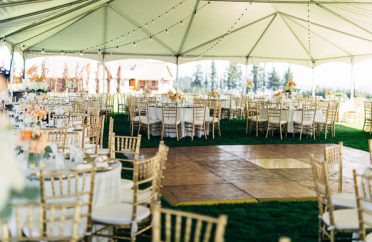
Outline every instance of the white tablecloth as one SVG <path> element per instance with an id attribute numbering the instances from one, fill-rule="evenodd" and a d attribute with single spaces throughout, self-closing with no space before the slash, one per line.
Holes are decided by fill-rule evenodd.
<path id="1" fill-rule="evenodd" d="M 120 202 L 121 200 L 121 176 L 122 166 L 120 162 L 115 163 L 111 164 L 112 169 L 108 171 L 97 172 L 95 178 L 95 185 L 93 197 L 93 209 L 102 206 L 113 203 Z M 13 212 L 10 220 L 9 221 L 9 227 L 13 236 L 15 236 L 16 232 L 15 213 Z M 39 186 L 39 180 L 34 179 L 32 180 L 28 180 L 28 186 Z M 48 191 L 51 187 L 46 180 L 46 192 L 49 193 Z M 63 189 L 66 189 L 67 185 L 67 181 L 65 185 Z M 89 186 L 84 189 L 88 190 Z M 27 215 L 25 214 L 25 220 Z M 86 180 L 89 181 L 89 179 Z"/>
<path id="2" fill-rule="evenodd" d="M 190 132 L 187 133 L 185 129 L 185 121 L 192 121 L 193 117 L 193 108 L 191 107 L 178 107 L 178 119 L 181 123 L 180 138 L 188 136 L 192 136 Z M 149 113 L 149 117 L 152 119 L 158 120 L 162 121 L 162 108 L 160 107 L 149 107 L 148 111 Z M 166 133 L 165 132 L 165 137 L 172 137 L 172 138 L 176 137 L 175 129 L 174 131 Z M 205 115 L 206 118 L 209 117 L 209 109 L 207 106 Z M 152 135 L 154 136 L 158 136 L 161 134 L 158 132 L 154 132 L 153 130 Z M 202 133 L 197 133 L 198 136 L 202 135 Z"/>
<path id="3" fill-rule="evenodd" d="M 286 109 L 288 110 L 283 110 L 283 121 L 287 121 L 288 122 L 287 127 L 287 132 L 292 133 L 293 133 L 294 126 L 293 123 L 294 121 L 301 122 L 302 116 L 302 110 L 292 109 Z M 268 117 L 268 113 L 267 108 L 262 108 L 260 111 L 260 113 L 259 118 L 263 119 L 267 119 Z M 321 110 L 318 110 L 316 111 L 315 120 L 323 120 L 324 118 Z"/>

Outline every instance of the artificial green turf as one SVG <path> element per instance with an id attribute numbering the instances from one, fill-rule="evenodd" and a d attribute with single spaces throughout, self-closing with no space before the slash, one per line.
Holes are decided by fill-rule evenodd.
<path id="1" fill-rule="evenodd" d="M 317 203 L 313 201 L 281 202 L 271 202 L 236 204 L 229 204 L 198 206 L 187 206 L 173 207 L 164 200 L 163 206 L 203 214 L 215 216 L 222 214 L 228 215 L 228 223 L 226 233 L 226 242 L 250 242 L 259 241 L 266 242 L 277 241 L 282 236 L 288 236 L 294 241 L 317 241 L 318 237 L 318 218 Z M 165 142 L 169 147 L 186 146 L 229 145 L 279 144 L 330 143 L 337 143 L 342 140 L 346 146 L 368 151 L 368 140 L 371 136 L 367 133 L 360 130 L 341 125 L 337 125 L 335 138 L 329 138 L 324 141 L 324 136 L 318 137 L 315 141 L 305 136 L 300 142 L 298 135 L 294 138 L 290 135 L 282 140 L 277 136 L 266 138 L 262 136 L 257 137 L 253 134 L 249 136 L 245 134 L 245 122 L 242 120 L 222 120 L 221 125 L 222 137 L 217 136 L 214 140 L 210 137 L 206 140 L 203 138 L 196 138 L 192 142 L 190 138 L 184 138 L 179 141 L 166 137 Z M 118 135 L 129 135 L 129 125 L 127 116 L 121 115 L 115 115 L 114 132 Z M 152 137 L 148 141 L 146 135 L 143 135 L 141 147 L 157 147 L 160 141 L 159 137 Z"/>

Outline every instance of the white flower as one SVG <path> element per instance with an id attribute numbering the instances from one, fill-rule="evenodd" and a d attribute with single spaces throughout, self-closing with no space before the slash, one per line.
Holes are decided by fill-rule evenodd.
<path id="1" fill-rule="evenodd" d="M 24 188 L 25 184 L 25 178 L 20 169 L 18 161 L 16 158 L 14 147 L 15 147 L 15 138 L 12 134 L 8 129 L 8 125 L 6 116 L 0 115 L 0 140 L 3 140 L 0 143 L 0 155 L 1 153 L 0 165 L 1 169 L 0 170 L 0 212 L 6 204 L 6 203 L 12 190 L 20 191 Z"/>

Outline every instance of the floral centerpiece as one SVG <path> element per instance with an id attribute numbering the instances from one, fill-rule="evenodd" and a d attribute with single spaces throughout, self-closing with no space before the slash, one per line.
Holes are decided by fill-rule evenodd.
<path id="1" fill-rule="evenodd" d="M 212 90 L 214 91 L 209 92 L 208 95 L 208 96 L 213 97 L 219 97 L 220 95 L 220 93 L 219 92 Z"/>
<path id="2" fill-rule="evenodd" d="M 280 91 L 274 94 L 274 98 L 281 98 L 285 97 L 285 93 L 282 91 Z"/>
<path id="3" fill-rule="evenodd" d="M 27 198 L 29 199 L 37 197 L 39 188 L 29 188 L 25 187 L 26 183 L 25 177 L 20 169 L 19 162 L 16 157 L 16 153 L 14 152 L 14 148 L 16 144 L 16 140 L 13 134 L 9 124 L 9 119 L 3 115 L 0 115 L 0 138 L 4 141 L 0 143 L 0 153 L 2 157 L 0 161 L 1 166 L 0 173 L 0 220 L 5 219 L 9 217 L 12 211 L 10 203 L 10 200 L 15 197 L 20 198 Z"/>
<path id="4" fill-rule="evenodd" d="M 175 92 L 175 93 L 170 90 L 167 92 L 167 96 L 170 100 L 174 101 L 178 101 L 182 99 L 183 97 L 182 93 L 178 92 Z"/>
<path id="5" fill-rule="evenodd" d="M 24 115 L 23 121 L 28 125 L 32 125 L 37 124 L 42 120 L 45 120 L 47 117 L 48 110 L 41 105 L 40 105 L 38 100 L 36 99 L 33 100 L 25 104 Z"/>
<path id="6" fill-rule="evenodd" d="M 330 90 L 327 90 L 325 94 L 325 98 L 330 98 L 335 96 L 334 92 Z"/>
<path id="7" fill-rule="evenodd" d="M 255 85 L 253 80 L 249 79 L 248 79 L 246 83 L 246 88 L 250 90 L 251 89 L 253 89 Z"/>
<path id="8" fill-rule="evenodd" d="M 42 81 L 30 81 L 26 86 L 26 90 L 31 92 L 42 93 L 46 93 L 48 89 L 46 82 Z"/>
<path id="9" fill-rule="evenodd" d="M 284 92 L 287 93 L 288 97 L 290 98 L 293 92 L 297 92 L 301 89 L 296 88 L 297 85 L 295 81 L 291 80 L 287 82 L 284 87 Z"/>
<path id="10" fill-rule="evenodd" d="M 39 130 L 22 130 L 19 136 L 19 140 L 23 143 L 16 147 L 16 152 L 17 150 L 18 155 L 25 153 L 27 157 L 28 167 L 39 167 L 40 162 L 43 158 L 48 159 L 50 158 L 52 151 L 51 147 L 49 146 L 48 139 L 48 135 L 46 132 Z"/>

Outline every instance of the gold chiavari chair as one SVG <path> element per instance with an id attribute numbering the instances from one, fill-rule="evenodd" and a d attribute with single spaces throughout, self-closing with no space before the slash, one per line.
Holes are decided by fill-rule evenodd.
<path id="1" fill-rule="evenodd" d="M 69 115 L 69 127 L 71 127 L 75 129 L 76 130 L 81 130 L 81 128 L 85 123 L 86 119 L 86 115 L 82 113 L 74 113 Z"/>
<path id="2" fill-rule="evenodd" d="M 273 105 L 268 105 L 267 110 L 268 118 L 267 125 L 266 138 L 268 137 L 269 131 L 279 130 L 281 140 L 282 140 L 282 136 L 283 128 L 285 131 L 287 135 L 287 126 L 288 122 L 284 115 L 282 107 L 279 103 L 278 105 L 272 106 Z"/>
<path id="3" fill-rule="evenodd" d="M 106 99 L 105 114 L 106 120 L 111 116 L 114 111 L 114 107 L 115 97 L 116 96 L 109 94 L 106 95 Z"/>
<path id="4" fill-rule="evenodd" d="M 350 193 L 343 193 L 343 165 L 342 156 L 343 142 L 339 142 L 339 144 L 326 147 L 324 150 L 324 155 L 327 166 L 329 176 L 330 185 L 337 184 L 337 192 L 332 194 L 332 202 L 334 206 L 341 207 L 345 207 L 354 208 L 356 205 L 355 200 L 355 196 Z"/>
<path id="5" fill-rule="evenodd" d="M 138 110 L 138 103 L 134 100 L 132 100 L 129 104 L 129 114 L 130 130 L 131 136 L 133 136 L 134 130 L 137 126 L 137 129 L 139 129 L 139 120 L 140 118 L 137 112 Z"/>
<path id="6" fill-rule="evenodd" d="M 316 120 L 316 123 L 318 131 L 319 132 L 323 130 L 325 135 L 325 139 L 327 139 L 328 131 L 330 131 L 331 135 L 331 137 L 335 137 L 335 122 L 338 110 L 338 102 L 336 101 L 329 101 L 326 113 L 326 115 L 322 117 L 325 117 L 325 119 L 321 120 Z"/>
<path id="7" fill-rule="evenodd" d="M 364 119 L 363 130 L 366 130 L 367 127 L 367 132 L 368 130 L 371 135 L 372 131 L 372 101 L 365 101 L 364 104 Z"/>
<path id="8" fill-rule="evenodd" d="M 97 125 L 84 125 L 82 128 L 82 136 L 81 140 L 82 142 L 81 147 L 84 151 L 85 153 L 94 154 L 98 154 L 99 142 L 101 128 L 100 126 L 96 124 Z"/>
<path id="9" fill-rule="evenodd" d="M 48 134 L 48 142 L 54 143 L 56 144 L 59 151 L 64 152 L 65 150 L 67 138 L 67 129 L 65 128 L 49 128 L 45 129 L 41 129 Z"/>
<path id="10" fill-rule="evenodd" d="M 311 160 L 312 170 L 316 194 L 317 196 L 319 216 L 319 241 L 322 241 L 326 236 L 331 242 L 335 242 L 335 236 L 337 232 L 345 232 L 350 233 L 358 231 L 358 217 L 356 209 L 341 209 L 335 210 L 331 195 L 329 183 L 328 168 L 326 161 L 320 161 L 314 158 L 314 155 L 311 155 Z"/>
<path id="11" fill-rule="evenodd" d="M 302 139 L 302 135 L 304 132 L 313 136 L 313 137 L 315 141 L 315 131 L 316 127 L 315 123 L 316 111 L 316 106 L 309 106 L 303 105 L 302 109 L 301 110 L 301 120 L 294 120 L 293 125 L 293 138 L 295 134 L 296 133 L 300 133 L 300 140 Z"/>
<path id="12" fill-rule="evenodd" d="M 359 240 L 368 242 L 372 240 L 372 235 L 371 231 L 372 225 L 372 192 L 371 188 L 372 182 L 372 177 L 368 174 L 357 174 L 356 170 L 353 170 L 354 184 L 358 215 L 359 225 Z"/>
<path id="13" fill-rule="evenodd" d="M 96 167 L 94 161 L 90 169 L 74 171 L 61 171 L 45 172 L 43 168 L 40 171 L 40 178 L 39 176 L 41 195 L 41 202 L 44 204 L 55 204 L 80 201 L 81 205 L 80 223 L 85 223 L 85 230 L 79 232 L 82 237 L 88 236 L 92 230 L 92 222 L 91 218 L 93 203 L 93 196 L 95 184 Z M 47 214 L 42 215 L 47 218 Z"/>
<path id="14" fill-rule="evenodd" d="M 222 215 L 217 218 L 193 213 L 169 209 L 161 208 L 159 203 L 155 205 L 154 212 L 154 225 L 152 231 L 152 242 L 162 242 L 185 241 L 189 241 L 196 242 L 200 241 L 209 242 L 224 242 L 225 228 L 227 224 L 227 216 Z"/>
<path id="15" fill-rule="evenodd" d="M 159 203 L 161 200 L 161 196 L 162 182 L 164 178 L 164 172 L 166 168 L 166 163 L 168 159 L 169 147 L 164 144 L 164 141 L 160 141 L 158 152 L 160 156 L 160 163 L 158 169 L 159 169 L 158 173 L 157 184 L 156 199 Z"/>
<path id="16" fill-rule="evenodd" d="M 368 142 L 369 151 L 370 159 L 370 163 L 372 166 L 372 139 L 369 139 Z"/>
<path id="17" fill-rule="evenodd" d="M 205 121 L 207 125 L 212 132 L 212 137 L 214 140 L 215 136 L 215 131 L 218 131 L 218 135 L 221 136 L 220 122 L 221 118 L 221 102 L 216 100 L 217 101 L 210 101 L 210 103 L 214 105 L 212 106 L 211 104 L 210 106 L 211 111 L 212 109 L 211 116 L 205 118 Z"/>
<path id="18" fill-rule="evenodd" d="M 246 130 L 246 134 L 251 133 L 251 130 L 253 125 L 255 126 L 256 136 L 258 136 L 259 132 L 265 130 L 267 123 L 268 119 L 266 118 L 260 117 L 260 111 L 262 107 L 262 103 L 261 102 L 256 100 L 251 100 L 253 101 L 248 102 L 246 106 L 247 106 L 247 113 Z"/>
<path id="19" fill-rule="evenodd" d="M 151 133 L 154 130 L 160 130 L 161 121 L 152 118 L 149 113 L 149 104 L 146 102 L 139 102 L 138 104 L 138 108 L 140 116 L 139 117 L 138 134 L 140 134 L 141 130 L 141 128 L 146 130 L 148 139 L 150 139 Z"/>
<path id="20" fill-rule="evenodd" d="M 178 117 L 178 107 L 177 103 L 167 104 L 163 103 L 162 108 L 162 120 L 161 139 L 163 139 L 165 133 L 175 133 L 176 135 L 177 140 L 179 140 L 179 132 L 180 132 L 179 128 L 181 128 L 181 122 Z"/>
<path id="21" fill-rule="evenodd" d="M 129 179 L 123 178 L 121 180 L 121 190 L 124 191 L 129 190 L 133 188 L 133 179 L 132 181 L 133 176 L 132 171 L 133 173 L 133 162 L 139 158 L 140 149 L 141 141 L 141 134 L 135 137 L 131 136 L 117 136 L 113 132 L 111 136 L 110 147 L 110 159 L 119 161 L 122 163 L 122 167 L 124 174 L 129 172 Z"/>
<path id="22" fill-rule="evenodd" d="M 158 155 L 160 156 L 159 161 L 156 182 L 155 200 L 159 202 L 161 201 L 161 196 L 162 182 L 164 178 L 164 172 L 166 168 L 166 163 L 168 159 L 168 155 L 169 149 L 164 143 L 164 141 L 160 141 L 159 147 L 158 150 Z M 126 191 L 122 189 L 123 194 L 126 194 L 123 196 L 121 201 L 125 203 L 132 203 L 133 193 L 134 192 L 132 189 L 126 190 Z M 144 192 L 140 194 L 141 198 L 145 198 L 150 196 L 151 195 L 149 191 L 148 192 Z M 136 163 L 136 160 L 132 161 Z"/>
<path id="23" fill-rule="evenodd" d="M 191 140 L 193 140 L 196 131 L 203 132 L 204 134 L 205 139 L 207 139 L 207 133 L 205 120 L 206 112 L 206 108 L 204 105 L 200 104 L 194 104 L 192 110 L 192 120 L 185 120 L 185 129 L 189 132 L 191 133 Z"/>
<path id="24" fill-rule="evenodd" d="M 93 233 L 93 236 L 102 237 L 109 237 L 113 239 L 130 239 L 130 241 L 135 241 L 137 236 L 147 231 L 152 228 L 152 215 L 155 202 L 155 195 L 157 184 L 158 170 L 159 172 L 160 155 L 158 154 L 153 157 L 143 160 L 138 160 L 133 163 L 133 175 L 134 181 L 132 203 L 130 204 L 121 202 L 117 203 L 113 203 L 108 206 L 99 207 L 94 209 L 92 216 L 94 224 L 106 226 L 105 227 Z M 120 234 L 108 235 L 104 234 L 107 228 L 113 228 L 115 229 L 119 228 L 126 229 L 129 233 L 127 237 L 124 232 Z M 145 196 L 142 194 L 150 194 Z"/>
<path id="25" fill-rule="evenodd" d="M 76 242 L 81 241 L 84 237 L 84 233 L 86 229 L 86 223 L 81 223 L 81 211 L 82 209 L 80 200 L 73 203 L 51 204 L 35 204 L 31 203 L 25 204 L 17 204 L 13 205 L 13 209 L 15 216 L 14 228 L 11 229 L 5 222 L 0 223 L 2 231 L 0 234 L 1 241 L 5 242 L 18 241 L 61 241 Z"/>

